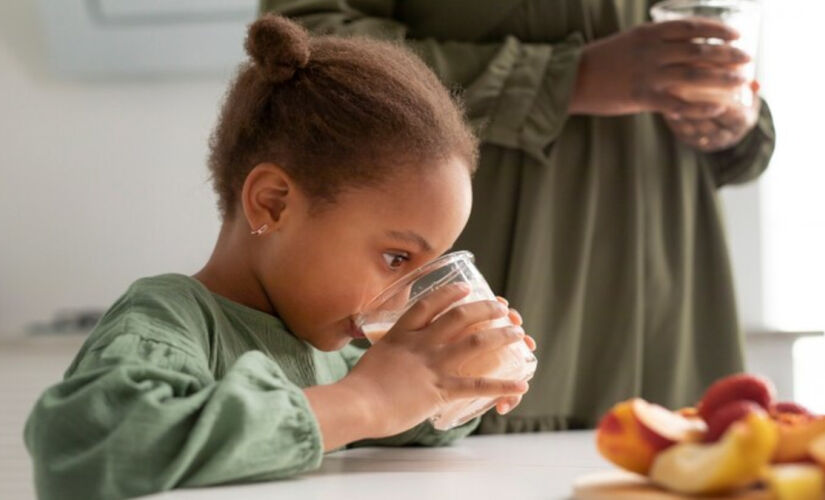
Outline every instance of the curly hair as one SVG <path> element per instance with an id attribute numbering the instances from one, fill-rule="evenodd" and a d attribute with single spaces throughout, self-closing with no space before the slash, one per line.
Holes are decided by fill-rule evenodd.
<path id="1" fill-rule="evenodd" d="M 257 164 L 271 162 L 283 168 L 314 201 L 334 203 L 337 194 L 344 188 L 379 184 L 403 170 L 423 169 L 452 157 L 462 158 L 471 172 L 476 168 L 479 143 L 465 120 L 461 105 L 422 61 L 406 48 L 398 44 L 362 38 L 311 35 L 299 25 L 282 17 L 269 14 L 260 18 L 249 27 L 245 48 L 251 59 L 242 65 L 226 96 L 219 119 L 210 141 L 209 168 L 223 218 L 232 215 L 246 177 Z"/>

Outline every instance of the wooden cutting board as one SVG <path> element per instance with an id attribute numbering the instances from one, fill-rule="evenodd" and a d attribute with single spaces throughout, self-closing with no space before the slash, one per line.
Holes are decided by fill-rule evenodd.
<path id="1" fill-rule="evenodd" d="M 725 496 L 686 496 L 666 491 L 655 486 L 646 477 L 618 470 L 591 473 L 577 478 L 574 482 L 573 498 L 577 500 L 682 500 L 686 498 L 695 498 L 703 500 L 769 500 L 773 498 L 769 491 L 756 488 Z"/>

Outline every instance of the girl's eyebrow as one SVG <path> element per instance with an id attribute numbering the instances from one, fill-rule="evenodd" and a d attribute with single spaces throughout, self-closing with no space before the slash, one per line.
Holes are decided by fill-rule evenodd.
<path id="1" fill-rule="evenodd" d="M 425 253 L 432 251 L 432 246 L 420 235 L 412 231 L 402 231 L 388 230 L 386 232 L 387 236 L 397 240 L 401 240 L 413 243 L 419 246 L 420 250 Z"/>

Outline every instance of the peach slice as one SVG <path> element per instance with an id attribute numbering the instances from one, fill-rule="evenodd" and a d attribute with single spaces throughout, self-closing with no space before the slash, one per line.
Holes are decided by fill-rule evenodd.
<path id="1" fill-rule="evenodd" d="M 706 391 L 698 405 L 698 412 L 702 418 L 708 421 L 714 412 L 726 404 L 733 401 L 744 400 L 752 401 L 768 411 L 773 403 L 775 389 L 772 383 L 768 379 L 750 374 L 741 373 L 723 378 L 713 383 Z"/>
<path id="2" fill-rule="evenodd" d="M 705 436 L 705 442 L 713 442 L 718 440 L 731 425 L 737 421 L 744 419 L 749 413 L 762 411 L 761 407 L 752 401 L 744 400 L 728 402 L 713 413 L 707 422 L 708 427 L 708 431 Z"/>
<path id="3" fill-rule="evenodd" d="M 815 465 L 807 464 L 783 464 L 769 467 L 763 477 L 776 500 L 822 500 L 825 495 L 825 472 Z"/>
<path id="4" fill-rule="evenodd" d="M 810 416 L 814 416 L 808 409 L 797 403 L 788 401 L 783 401 L 781 402 L 776 402 L 771 406 L 770 411 L 771 416 L 775 416 L 779 414 L 797 414 Z"/>
<path id="5" fill-rule="evenodd" d="M 773 462 L 780 463 L 804 461 L 811 459 L 808 451 L 811 444 L 818 436 L 825 434 L 825 416 L 812 416 L 799 414 L 783 413 L 775 417 L 779 432 L 779 443 L 773 457 Z"/>
<path id="6" fill-rule="evenodd" d="M 762 470 L 768 464 L 776 446 L 777 438 L 776 424 L 762 410 L 750 413 L 742 420 L 735 422 L 716 443 L 679 443 L 660 453 L 655 459 L 650 470 L 650 478 L 657 484 L 669 490 L 686 494 L 720 493 L 733 490 L 753 484 L 761 477 Z"/>
<path id="7" fill-rule="evenodd" d="M 677 443 L 701 440 L 706 430 L 704 422 L 699 419 L 689 419 L 658 405 L 649 403 L 640 398 L 635 398 L 615 405 L 602 419 L 597 428 L 597 448 L 606 459 L 627 470 L 646 475 L 656 455 L 661 451 Z"/>
<path id="8" fill-rule="evenodd" d="M 823 468 L 825 468 L 825 435 L 821 435 L 814 439 L 810 444 L 808 450 L 810 456 Z"/>

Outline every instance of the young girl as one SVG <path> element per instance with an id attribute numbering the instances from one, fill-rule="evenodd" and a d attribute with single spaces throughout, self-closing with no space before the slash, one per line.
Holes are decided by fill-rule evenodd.
<path id="1" fill-rule="evenodd" d="M 518 403 L 526 383 L 452 376 L 462 362 L 489 349 L 528 339 L 519 325 L 462 335 L 478 323 L 516 313 L 496 301 L 475 302 L 441 313 L 469 291 L 457 286 L 442 288 L 409 310 L 387 336 L 365 353 L 347 343 L 363 336 L 354 326 L 353 317 L 387 285 L 450 248 L 467 221 L 471 204 L 471 177 L 478 146 L 454 101 L 424 64 L 399 46 L 373 41 L 329 37 L 309 38 L 304 30 L 280 17 L 268 16 L 251 25 L 245 46 L 253 61 L 243 66 L 228 95 L 211 142 L 210 167 L 224 222 L 212 257 L 194 277 L 172 274 L 138 280 L 107 312 L 68 370 L 63 381 L 43 394 L 27 422 L 24 439 L 33 458 L 38 495 L 43 498 L 123 498 L 178 487 L 285 477 L 318 468 L 324 452 L 353 443 L 443 445 L 468 434 L 476 422 L 442 433 L 423 421 L 456 398 L 497 396 L 501 413 Z"/>

